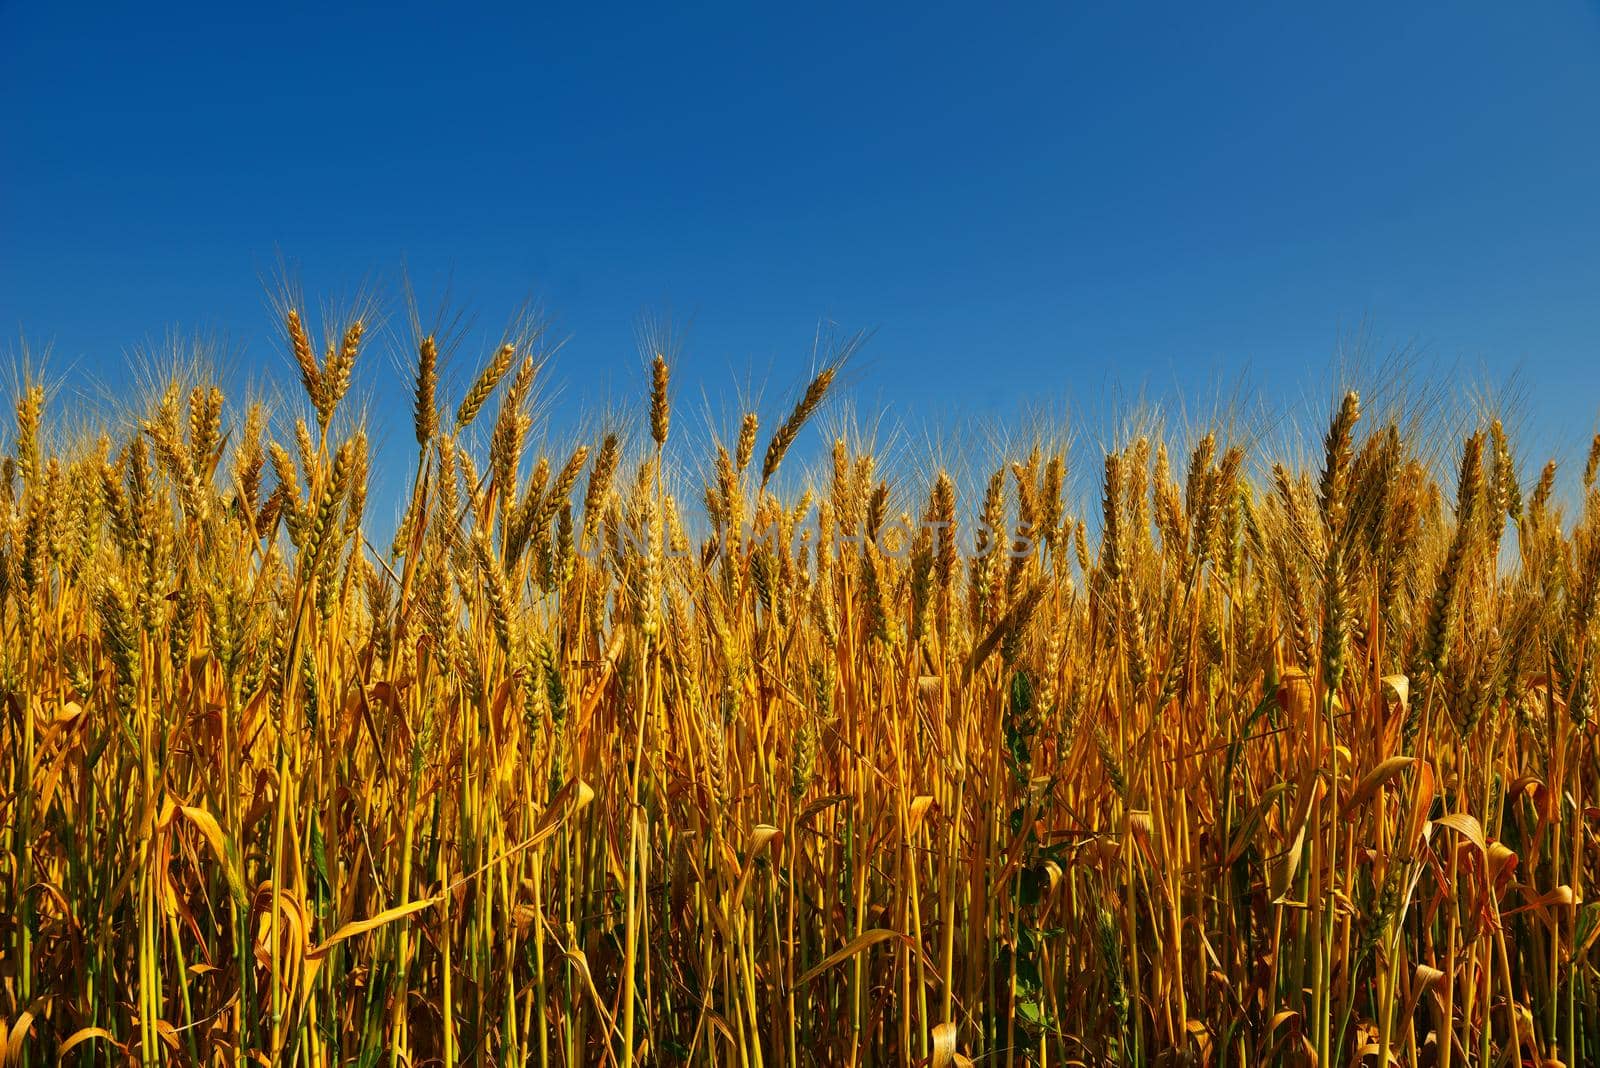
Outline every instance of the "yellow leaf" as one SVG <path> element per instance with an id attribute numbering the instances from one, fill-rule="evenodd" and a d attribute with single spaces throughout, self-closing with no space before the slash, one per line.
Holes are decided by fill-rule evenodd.
<path id="1" fill-rule="evenodd" d="M 181 806 L 181 812 L 200 832 L 206 839 L 217 859 L 223 866 L 229 889 L 240 908 L 246 907 L 248 899 L 241 876 L 230 857 L 225 836 L 216 820 L 205 809 L 193 806 Z"/>
<path id="2" fill-rule="evenodd" d="M 58 1059 L 63 1060 L 68 1052 L 82 1043 L 95 1039 L 103 1039 L 120 1049 L 124 1048 L 116 1040 L 114 1035 L 109 1031 L 100 1027 L 84 1027 L 75 1032 L 64 1040 L 58 1048 L 57 1053 Z"/>
<path id="3" fill-rule="evenodd" d="M 1435 774 L 1431 762 L 1421 760 L 1416 765 L 1412 806 L 1409 817 L 1404 825 L 1406 829 L 1400 847 L 1403 854 L 1409 853 L 1423 836 L 1428 822 L 1427 818 L 1437 793 Z"/>
<path id="4" fill-rule="evenodd" d="M 1299 867 L 1312 805 L 1321 792 L 1321 785 L 1317 780 L 1315 767 L 1311 766 L 1306 769 L 1299 787 L 1299 801 L 1292 825 L 1293 835 L 1290 845 L 1271 874 L 1270 898 L 1273 903 L 1285 902 Z"/>
<path id="5" fill-rule="evenodd" d="M 1382 677 L 1382 683 L 1396 695 L 1402 712 L 1409 711 L 1409 681 L 1407 676 L 1403 674 L 1396 674 Z"/>
<path id="6" fill-rule="evenodd" d="M 910 942 L 907 936 L 895 931 L 884 929 L 873 929 L 862 933 L 803 974 L 795 983 L 796 988 L 804 985 L 825 971 L 880 942 L 892 939 Z"/>
<path id="7" fill-rule="evenodd" d="M 593 979 L 586 954 L 573 943 L 564 953 L 565 958 L 572 963 L 582 977 L 596 1009 L 605 1027 L 605 1031 L 608 1037 L 616 1035 L 617 1029 L 614 1021 L 598 991 Z M 568 933 L 569 940 L 574 936 L 569 924 Z"/>
<path id="8" fill-rule="evenodd" d="M 946 1021 L 934 1027 L 931 1034 L 933 1041 L 932 1068 L 953 1068 L 958 1065 L 971 1065 L 970 1061 L 956 1051 L 957 1028 L 954 1022 Z"/>
<path id="9" fill-rule="evenodd" d="M 1432 822 L 1437 826 L 1448 828 L 1460 834 L 1484 853 L 1488 852 L 1487 843 L 1479 821 L 1473 816 L 1463 813 L 1450 813 Z"/>
<path id="10" fill-rule="evenodd" d="M 21 1053 L 23 1041 L 31 1027 L 34 1017 L 33 1011 L 24 1011 L 12 1026 L 5 1047 L 5 1058 L 0 1064 L 16 1062 Z"/>
<path id="11" fill-rule="evenodd" d="M 323 957 L 333 948 L 347 939 L 366 933 L 396 920 L 401 919 L 422 911 L 437 904 L 441 898 L 437 896 L 411 902 L 386 910 L 364 920 L 353 921 L 340 928 L 330 937 L 307 952 L 307 959 L 317 959 Z"/>
<path id="12" fill-rule="evenodd" d="M 1230 866 L 1237 861 L 1251 841 L 1264 820 L 1265 814 L 1278 797 L 1289 788 L 1288 782 L 1278 782 L 1267 788 L 1252 809 L 1238 826 L 1224 862 L 1225 866 Z"/>
<path id="13" fill-rule="evenodd" d="M 1408 756 L 1394 756 L 1383 761 L 1363 777 L 1344 808 L 1346 814 L 1372 798 L 1384 784 L 1415 762 L 1415 758 Z"/>
<path id="14" fill-rule="evenodd" d="M 593 800 L 594 794 L 592 787 L 581 779 L 573 779 L 564 785 L 552 799 L 530 839 L 521 844 L 523 848 L 532 848 L 552 836 L 565 820 L 579 812 Z"/>
<path id="15" fill-rule="evenodd" d="M 774 826 L 763 824 L 758 824 L 753 828 L 750 851 L 750 858 L 754 857 L 767 849 L 769 845 L 781 844 L 783 836 L 781 830 Z"/>
<path id="16" fill-rule="evenodd" d="M 1298 1022 L 1300 1015 L 1298 1011 L 1292 1010 L 1284 1010 L 1275 1014 L 1270 1023 L 1268 1030 L 1269 1034 L 1273 1033 L 1283 1024 L 1287 1022 Z"/>
<path id="17" fill-rule="evenodd" d="M 781 844 L 783 839 L 782 831 L 774 826 L 762 824 L 754 827 L 752 831 L 750 847 L 734 893 L 733 901 L 737 904 L 743 901 L 745 889 L 754 870 L 756 858 L 769 847 L 775 848 Z"/>
<path id="18" fill-rule="evenodd" d="M 843 794 L 825 796 L 809 804 L 802 812 L 796 822 L 796 826 L 803 826 L 809 823 L 813 818 L 832 806 L 851 799 L 851 795 Z"/>
<path id="19" fill-rule="evenodd" d="M 934 803 L 934 798 L 930 795 L 917 795 L 910 804 L 908 811 L 906 831 L 908 839 L 913 838 L 926 817 L 927 813 Z"/>

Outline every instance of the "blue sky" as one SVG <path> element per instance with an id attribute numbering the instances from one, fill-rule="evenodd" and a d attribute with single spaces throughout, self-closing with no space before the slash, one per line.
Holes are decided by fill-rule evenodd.
<path id="1" fill-rule="evenodd" d="M 430 315 L 445 301 L 471 324 L 461 361 L 473 362 L 524 302 L 537 300 L 567 343 L 551 370 L 557 425 L 584 403 L 632 404 L 645 387 L 635 340 L 642 314 L 668 314 L 683 331 L 679 396 L 737 399 L 739 388 L 761 389 L 774 418 L 805 374 L 819 321 L 875 331 L 850 377 L 860 407 L 886 402 L 905 420 L 994 417 L 1045 399 L 1092 410 L 1112 393 L 1196 398 L 1245 377 L 1269 398 L 1315 394 L 1341 345 L 1359 336 L 1373 352 L 1415 346 L 1456 380 L 1519 377 L 1547 435 L 1584 442 L 1600 407 L 1600 7 L 1558 0 L 1549 4 L 1145 5 L 1136 3 L 463 7 L 0 4 L 0 336 L 25 339 L 69 385 L 125 383 L 128 351 L 177 329 L 226 337 L 233 375 L 287 372 L 267 298 L 282 264 L 314 299 L 376 292 L 402 335 L 401 265 Z M 410 430 L 381 343 L 364 379 L 379 437 L 403 447 Z"/>

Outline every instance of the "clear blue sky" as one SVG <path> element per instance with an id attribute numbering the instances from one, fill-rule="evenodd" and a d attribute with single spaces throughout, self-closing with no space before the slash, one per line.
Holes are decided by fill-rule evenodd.
<path id="1" fill-rule="evenodd" d="M 632 401 L 644 388 L 634 337 L 641 314 L 666 311 L 687 328 L 678 382 L 732 399 L 739 381 L 764 385 L 769 411 L 804 374 L 818 321 L 875 330 L 851 381 L 862 406 L 889 398 L 901 415 L 1009 412 L 1019 401 L 1061 397 L 1092 406 L 1110 385 L 1184 395 L 1248 373 L 1266 390 L 1294 393 L 1327 367 L 1341 339 L 1362 331 L 1378 351 L 1409 344 L 1494 380 L 1518 369 L 1546 427 L 1575 442 L 1593 432 L 1600 393 L 1600 16 L 1594 2 L 1531 4 L 929 4 L 462 7 L 0 3 L 0 331 L 52 349 L 50 367 L 77 381 L 121 382 L 128 349 L 177 327 L 226 335 L 241 365 L 285 367 L 265 295 L 282 259 L 312 296 L 394 295 L 405 263 L 430 313 L 447 293 L 487 344 L 524 300 L 538 299 L 570 341 L 552 372 L 565 401 Z M 366 369 L 380 424 L 394 401 L 383 356 Z M 378 432 L 404 444 L 405 419 Z"/>

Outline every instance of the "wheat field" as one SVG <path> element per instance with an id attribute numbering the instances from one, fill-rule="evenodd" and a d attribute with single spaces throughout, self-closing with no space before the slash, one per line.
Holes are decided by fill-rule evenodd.
<path id="1" fill-rule="evenodd" d="M 970 477 L 876 458 L 866 440 L 818 433 L 845 354 L 827 355 L 781 410 L 745 414 L 720 445 L 684 450 L 669 360 L 654 352 L 617 430 L 536 456 L 540 353 L 526 337 L 494 350 L 460 396 L 446 396 L 439 344 L 419 336 L 411 349 L 415 466 L 394 474 L 404 501 L 369 500 L 372 454 L 349 389 L 368 331 L 355 317 L 314 330 L 291 309 L 284 330 L 302 393 L 279 405 L 230 404 L 205 379 L 176 377 L 141 413 L 91 429 L 34 381 L 23 383 L 0 484 L 0 1065 L 1123 1065 L 1580 1065 L 1600 1062 L 1596 708 L 1591 650 L 1600 585 L 1600 439 L 1580 477 L 1524 460 L 1493 418 L 1445 443 L 1346 394 L 1300 444 L 1270 453 L 1217 427 L 1128 436 L 1070 472 L 1063 426 Z M 404 513 L 393 537 L 371 538 L 386 513 Z"/>

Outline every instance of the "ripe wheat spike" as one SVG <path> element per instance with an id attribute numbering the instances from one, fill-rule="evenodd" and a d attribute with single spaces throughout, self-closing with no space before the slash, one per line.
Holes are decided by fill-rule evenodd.
<path id="1" fill-rule="evenodd" d="M 1060 425 L 1012 454 L 894 461 L 817 430 L 840 384 L 838 360 L 824 362 L 785 410 L 742 412 L 736 438 L 699 454 L 690 420 L 671 421 L 668 361 L 657 354 L 637 383 L 636 435 L 550 433 L 531 397 L 544 372 L 523 346 L 502 345 L 454 397 L 433 336 L 418 339 L 404 389 L 418 451 L 389 479 L 349 396 L 366 327 L 352 319 L 320 362 L 297 310 L 285 329 L 307 407 L 232 403 L 208 382 L 177 382 L 145 411 L 79 435 L 70 397 L 23 383 L 0 491 L 0 1064 L 385 1065 L 1526 1064 L 1600 1063 L 1596 663 L 1600 566 L 1599 445 L 1567 487 L 1552 463 L 1534 482 L 1500 421 L 1465 427 L 1449 450 L 1350 392 L 1296 442 L 1266 453 L 1222 424 L 1069 450 Z M 1073 499 L 1079 472 L 1098 500 Z"/>

